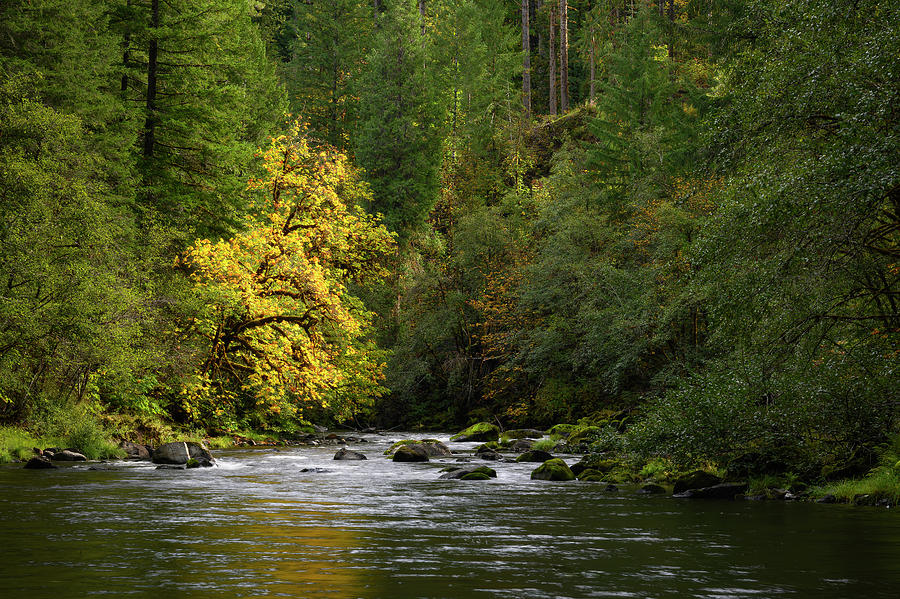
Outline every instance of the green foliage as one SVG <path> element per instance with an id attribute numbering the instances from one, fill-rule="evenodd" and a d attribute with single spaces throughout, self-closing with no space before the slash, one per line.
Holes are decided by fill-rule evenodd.
<path id="1" fill-rule="evenodd" d="M 291 110 L 309 123 L 311 135 L 336 148 L 345 149 L 349 147 L 349 136 L 354 127 L 351 120 L 358 111 L 357 97 L 350 91 L 364 64 L 374 24 L 371 3 L 367 0 L 337 0 L 328 2 L 294 3 L 293 15 L 289 22 L 290 30 L 295 33 L 290 63 L 284 66 L 283 73 L 288 91 Z"/>
<path id="2" fill-rule="evenodd" d="M 382 214 L 387 227 L 401 235 L 401 243 L 421 227 L 438 197 L 440 156 L 440 128 L 442 117 L 435 96 L 432 74 L 428 65 L 418 12 L 411 1 L 397 1 L 379 19 L 371 51 L 366 60 L 366 67 L 358 80 L 359 118 L 355 142 L 355 152 L 358 163 L 365 171 L 373 193 L 372 211 Z"/>
<path id="3" fill-rule="evenodd" d="M 42 444 L 32 434 L 20 427 L 16 426 L 0 426 L 0 464 L 16 461 L 21 461 L 29 459 L 33 454 L 33 448 L 37 447 Z"/>

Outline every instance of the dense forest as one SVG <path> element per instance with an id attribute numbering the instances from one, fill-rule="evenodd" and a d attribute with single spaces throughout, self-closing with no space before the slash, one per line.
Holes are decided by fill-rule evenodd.
<path id="1" fill-rule="evenodd" d="M 753 467 L 828 476 L 863 472 L 877 462 L 876 449 L 898 431 L 900 393 L 900 4 L 873 0 L 182 0 L 5 0 L 0 7 L 0 413 L 5 430 L 60 431 L 73 424 L 125 435 L 157 421 L 218 435 L 252 430 L 286 435 L 309 423 L 446 429 L 484 420 L 509 428 L 580 422 L 594 448 L 617 448 L 685 463 L 743 461 Z"/>

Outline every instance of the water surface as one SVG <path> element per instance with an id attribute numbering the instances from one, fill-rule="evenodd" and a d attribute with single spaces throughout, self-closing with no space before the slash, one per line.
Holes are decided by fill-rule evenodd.
<path id="1" fill-rule="evenodd" d="M 220 468 L 184 471 L 158 470 L 148 463 L 67 466 L 53 471 L 28 471 L 15 464 L 0 468 L 0 597 L 42 599 L 93 597 L 201 598 L 268 597 L 405 599 L 410 598 L 747 597 L 896 598 L 900 582 L 900 518 L 895 510 L 780 502 L 698 501 L 641 497 L 628 490 L 609 494 L 600 483 L 530 481 L 533 464 L 491 464 L 499 478 L 489 481 L 438 480 L 440 467 L 456 461 L 452 457 L 425 464 L 394 464 L 380 455 L 391 441 L 410 436 L 397 434 L 352 447 L 369 455 L 367 462 L 332 461 L 336 447 L 251 449 L 216 452 Z M 471 450 L 476 444 L 452 444 L 454 450 Z"/>

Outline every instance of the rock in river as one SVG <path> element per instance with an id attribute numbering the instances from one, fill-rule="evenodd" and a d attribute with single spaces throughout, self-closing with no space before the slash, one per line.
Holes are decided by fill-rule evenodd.
<path id="1" fill-rule="evenodd" d="M 495 441 L 499 439 L 500 433 L 499 428 L 492 424 L 485 422 L 481 422 L 471 426 L 451 437 L 451 441 L 465 442 L 468 441 L 479 441 L 484 442 L 491 441 Z"/>
<path id="2" fill-rule="evenodd" d="M 68 449 L 66 449 L 61 451 L 54 453 L 51 459 L 54 461 L 86 461 L 86 457 L 82 454 L 75 451 Z"/>
<path id="3" fill-rule="evenodd" d="M 429 460 L 426 450 L 421 444 L 414 444 L 412 445 L 402 445 L 394 452 L 392 460 L 395 462 L 428 462 Z"/>
<path id="4" fill-rule="evenodd" d="M 476 480 L 484 480 L 488 478 L 496 478 L 497 474 L 495 470 L 486 466 L 478 466 L 480 467 L 456 468 L 452 468 L 447 472 L 441 475 L 438 479 Z"/>
<path id="5" fill-rule="evenodd" d="M 675 494 L 679 494 L 692 489 L 700 489 L 717 485 L 723 482 L 721 478 L 710 473 L 700 470 L 696 470 L 678 478 L 675 482 L 673 492 Z"/>
<path id="6" fill-rule="evenodd" d="M 42 456 L 34 456 L 25 464 L 24 468 L 29 469 L 54 469 L 59 467 L 53 465 L 49 459 Z"/>
<path id="7" fill-rule="evenodd" d="M 542 463 L 554 458 L 551 454 L 545 451 L 539 450 L 530 450 L 523 453 L 516 458 L 516 462 L 531 462 Z"/>
<path id="8" fill-rule="evenodd" d="M 347 448 L 340 448 L 334 456 L 333 460 L 367 460 L 367 457 L 362 453 L 346 449 Z"/>
<path id="9" fill-rule="evenodd" d="M 174 442 L 165 444 L 157 448 L 153 453 L 152 462 L 158 464 L 181 465 L 186 465 L 190 459 L 196 460 L 200 466 L 205 467 L 213 466 L 214 460 L 209 451 L 204 448 L 199 444 L 191 442 Z"/>
<path id="10" fill-rule="evenodd" d="M 565 462 L 559 458 L 554 458 L 545 462 L 531 473 L 531 479 L 536 480 L 563 481 L 575 480 L 575 476 Z"/>
<path id="11" fill-rule="evenodd" d="M 747 491 L 748 485 L 745 481 L 740 483 L 724 483 L 703 488 L 690 489 L 672 496 L 682 498 L 709 499 L 733 499 L 737 496 L 743 494 Z"/>

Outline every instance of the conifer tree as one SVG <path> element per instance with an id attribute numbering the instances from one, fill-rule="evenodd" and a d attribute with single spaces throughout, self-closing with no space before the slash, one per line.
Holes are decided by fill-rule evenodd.
<path id="1" fill-rule="evenodd" d="M 356 138 L 356 155 L 358 162 L 366 171 L 374 197 L 372 210 L 384 215 L 385 223 L 405 239 L 422 224 L 436 200 L 439 186 L 440 146 L 439 128 L 443 117 L 437 101 L 431 73 L 425 70 L 426 57 L 421 34 L 421 23 L 417 4 L 399 0 L 380 17 L 374 43 L 359 82 L 359 120 Z"/>
<path id="2" fill-rule="evenodd" d="M 369 0 L 335 0 L 328 2 L 299 3 L 295 5 L 293 18 L 290 25 L 295 35 L 291 62 L 285 67 L 284 72 L 292 112 L 301 115 L 308 124 L 312 135 L 336 148 L 347 148 L 349 141 L 349 134 L 352 129 L 351 119 L 356 112 L 355 98 L 350 89 L 360 71 L 367 52 L 373 26 L 371 15 L 372 7 Z"/>

